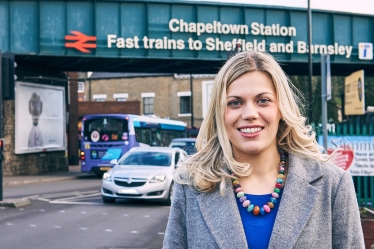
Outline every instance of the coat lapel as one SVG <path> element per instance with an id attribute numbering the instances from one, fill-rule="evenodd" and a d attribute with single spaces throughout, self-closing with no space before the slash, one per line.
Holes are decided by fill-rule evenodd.
<path id="1" fill-rule="evenodd" d="M 220 249 L 229 249 L 233 248 L 233 243 L 235 240 L 235 247 L 248 249 L 245 235 L 237 205 L 231 183 L 228 178 L 226 181 L 225 196 L 221 197 L 219 190 L 219 185 L 213 193 L 203 193 L 198 196 L 197 199 L 202 215 L 206 224 Z"/>
<path id="2" fill-rule="evenodd" d="M 301 158 L 290 154 L 289 157 L 289 167 L 288 174 L 282 198 L 277 215 L 272 234 L 269 244 L 269 248 L 293 248 L 293 247 L 310 217 L 314 208 L 315 204 L 319 197 L 320 191 L 315 187 L 310 184 L 323 176 L 323 174 L 320 163 L 319 163 L 314 160 Z"/>

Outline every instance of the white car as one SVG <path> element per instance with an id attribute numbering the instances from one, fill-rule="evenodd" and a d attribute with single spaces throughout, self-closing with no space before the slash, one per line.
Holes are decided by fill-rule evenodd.
<path id="1" fill-rule="evenodd" d="M 178 161 L 186 157 L 187 153 L 181 149 L 177 148 L 155 147 L 135 147 L 123 155 L 118 161 L 115 159 L 110 162 L 116 165 L 103 175 L 101 192 L 102 194 L 102 199 L 104 203 L 113 203 L 117 199 L 130 199 L 155 200 L 160 201 L 170 206 L 173 190 L 173 177 L 176 170 Z"/>

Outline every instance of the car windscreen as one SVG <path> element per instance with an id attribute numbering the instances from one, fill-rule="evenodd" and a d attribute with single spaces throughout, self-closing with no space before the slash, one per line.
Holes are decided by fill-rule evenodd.
<path id="1" fill-rule="evenodd" d="M 93 119 L 88 119 L 84 121 L 83 131 L 84 141 L 97 142 L 105 142 L 124 141 L 128 140 L 128 122 L 125 118 L 105 117 L 101 117 Z"/>
<path id="2" fill-rule="evenodd" d="M 196 151 L 195 142 L 183 141 L 172 141 L 169 147 L 176 148 L 180 148 L 187 152 L 188 154 L 192 154 L 196 153 Z"/>
<path id="3" fill-rule="evenodd" d="M 123 165 L 124 166 L 128 165 L 151 166 L 170 166 L 171 164 L 171 153 L 159 152 L 139 151 L 135 151 L 137 152 L 129 152 L 129 153 L 124 159 L 119 162 L 119 165 Z"/>

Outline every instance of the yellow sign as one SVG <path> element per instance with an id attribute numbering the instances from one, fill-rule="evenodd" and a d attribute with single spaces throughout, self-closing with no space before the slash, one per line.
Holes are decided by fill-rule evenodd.
<path id="1" fill-rule="evenodd" d="M 345 115 L 361 115 L 365 114 L 365 105 L 364 76 L 364 72 L 365 71 L 361 70 L 353 73 L 345 78 L 345 104 L 344 102 Z"/>

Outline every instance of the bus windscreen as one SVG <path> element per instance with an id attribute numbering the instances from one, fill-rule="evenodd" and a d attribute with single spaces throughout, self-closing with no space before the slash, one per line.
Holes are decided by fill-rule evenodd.
<path id="1" fill-rule="evenodd" d="M 103 117 L 102 118 L 88 119 L 84 121 L 83 133 L 84 141 L 91 142 L 110 142 L 123 141 L 127 141 L 129 136 L 128 132 L 128 121 L 125 119 L 116 118 L 110 117 L 111 118 Z"/>

